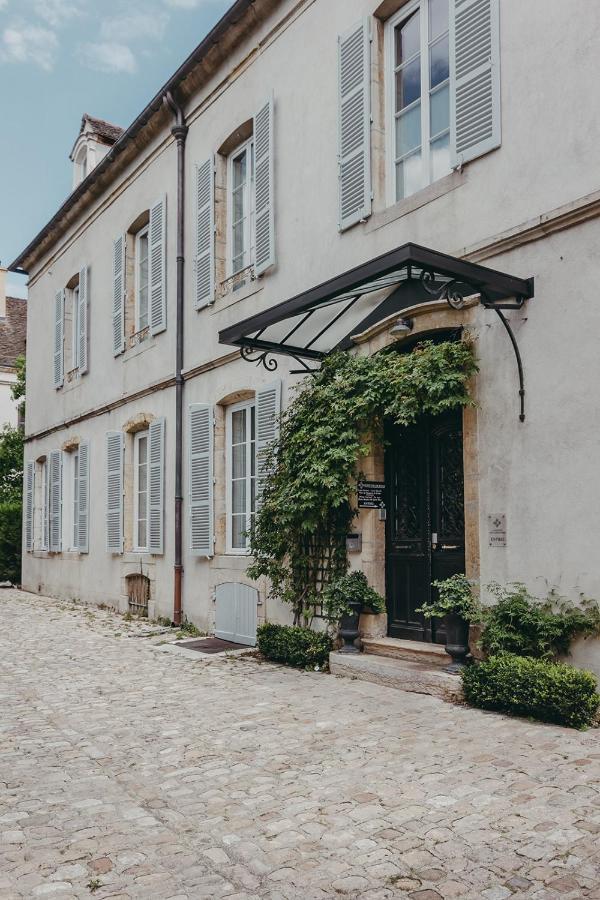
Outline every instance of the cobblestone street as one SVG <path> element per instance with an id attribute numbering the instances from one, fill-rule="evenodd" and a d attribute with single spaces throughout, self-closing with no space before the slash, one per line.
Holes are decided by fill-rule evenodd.
<path id="1" fill-rule="evenodd" d="M 600 898 L 600 732 L 578 733 L 453 706 L 436 699 L 317 673 L 302 673 L 262 663 L 251 657 L 191 659 L 153 647 L 162 637 L 144 637 L 142 626 L 112 613 L 5 590 L 0 595 L 3 623 L 0 662 L 2 704 L 0 774 L 0 897 L 193 898 L 299 898 L 360 897 L 366 900 L 462 898 Z"/>

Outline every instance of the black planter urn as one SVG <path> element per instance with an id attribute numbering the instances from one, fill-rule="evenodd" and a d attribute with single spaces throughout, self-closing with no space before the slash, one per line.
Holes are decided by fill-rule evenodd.
<path id="1" fill-rule="evenodd" d="M 343 644 L 339 651 L 341 653 L 359 653 L 360 651 L 356 644 L 359 634 L 359 621 L 362 608 L 362 602 L 358 601 L 349 601 L 348 604 L 352 612 L 342 616 L 340 622 L 339 633 L 343 640 Z"/>
<path id="2" fill-rule="evenodd" d="M 466 658 L 469 652 L 469 623 L 460 616 L 455 613 L 450 613 L 444 619 L 444 624 L 446 632 L 446 651 L 452 659 L 452 663 L 447 667 L 446 671 L 456 675 L 466 666 Z"/>

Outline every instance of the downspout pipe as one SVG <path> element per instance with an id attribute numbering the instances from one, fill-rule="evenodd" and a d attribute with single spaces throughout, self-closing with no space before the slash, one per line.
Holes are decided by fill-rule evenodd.
<path id="1" fill-rule="evenodd" d="M 177 152 L 177 193 L 176 326 L 175 390 L 176 396 L 175 447 L 175 500 L 173 621 L 175 625 L 182 625 L 182 578 L 183 574 L 182 529 L 183 497 L 183 400 L 184 380 L 182 375 L 184 360 L 184 276 L 185 258 L 184 254 L 185 222 L 185 150 L 188 131 L 183 110 L 175 101 L 170 91 L 166 91 L 163 97 L 163 103 L 173 114 L 175 123 L 170 130 L 176 140 Z"/>

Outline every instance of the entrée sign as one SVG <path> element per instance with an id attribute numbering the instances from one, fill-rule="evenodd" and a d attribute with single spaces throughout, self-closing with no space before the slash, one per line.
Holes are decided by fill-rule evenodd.
<path id="1" fill-rule="evenodd" d="M 377 509 L 385 509 L 385 483 L 374 481 L 359 481 L 357 486 L 358 508 Z"/>

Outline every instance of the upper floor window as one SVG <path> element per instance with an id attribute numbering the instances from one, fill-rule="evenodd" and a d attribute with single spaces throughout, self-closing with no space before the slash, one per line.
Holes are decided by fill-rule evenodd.
<path id="1" fill-rule="evenodd" d="M 76 375 L 84 375 L 88 370 L 89 320 L 90 312 L 90 291 L 89 268 L 84 266 L 69 282 L 67 287 L 56 292 L 54 300 L 53 365 L 53 381 L 55 389 L 62 387 L 65 379 L 65 372 L 69 381 Z"/>
<path id="2" fill-rule="evenodd" d="M 136 318 L 136 332 L 140 332 L 147 328 L 149 323 L 149 306 L 148 302 L 149 288 L 149 229 L 147 225 L 137 234 L 135 244 L 136 248 L 135 255 L 135 270 Z"/>
<path id="3" fill-rule="evenodd" d="M 80 294 L 79 281 L 76 285 L 71 291 L 71 310 L 72 322 L 71 353 L 72 369 L 78 369 L 79 365 L 79 342 L 79 300 Z"/>
<path id="4" fill-rule="evenodd" d="M 394 201 L 403 199 L 451 172 L 450 126 L 449 0 L 420 0 L 404 9 L 389 21 L 387 37 L 388 80 L 390 88 L 391 134 L 393 170 L 391 174 Z"/>
<path id="5" fill-rule="evenodd" d="M 246 551 L 248 546 L 248 533 L 251 529 L 256 509 L 256 406 L 254 402 L 232 405 L 227 411 L 227 549 L 231 551 Z"/>
<path id="6" fill-rule="evenodd" d="M 229 262 L 230 274 L 234 275 L 254 264 L 254 207 L 255 201 L 254 178 L 254 140 L 250 139 L 229 156 L 228 165 L 229 207 Z"/>

